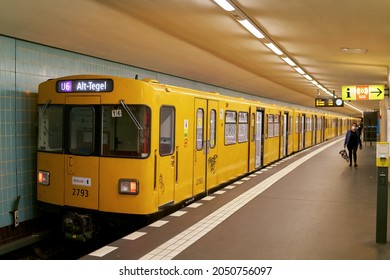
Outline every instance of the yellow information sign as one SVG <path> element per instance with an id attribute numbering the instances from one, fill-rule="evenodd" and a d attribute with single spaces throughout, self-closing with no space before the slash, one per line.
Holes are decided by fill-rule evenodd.
<path id="1" fill-rule="evenodd" d="M 384 85 L 354 85 L 352 86 L 342 86 L 342 99 L 345 100 L 380 100 L 384 99 Z"/>

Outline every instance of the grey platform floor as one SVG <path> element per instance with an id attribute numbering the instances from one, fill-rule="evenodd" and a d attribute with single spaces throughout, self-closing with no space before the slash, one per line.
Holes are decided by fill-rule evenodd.
<path id="1" fill-rule="evenodd" d="M 82 259 L 159 259 L 196 260 L 333 260 L 390 260 L 390 244 L 376 244 L 376 183 L 377 169 L 375 165 L 375 144 L 365 143 L 363 150 L 358 151 L 358 167 L 349 167 L 337 152 L 342 148 L 343 138 L 339 138 L 301 152 L 269 168 L 264 169 L 200 200 L 152 224 L 83 257 Z"/>

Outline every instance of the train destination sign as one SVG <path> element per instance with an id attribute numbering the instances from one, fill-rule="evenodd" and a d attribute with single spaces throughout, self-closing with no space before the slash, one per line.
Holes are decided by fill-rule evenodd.
<path id="1" fill-rule="evenodd" d="M 385 92 L 384 91 L 384 85 L 355 85 L 351 86 L 342 86 L 342 99 L 345 100 L 383 100 Z"/>
<path id="2" fill-rule="evenodd" d="M 318 107 L 343 107 L 344 105 L 344 103 L 342 99 L 340 98 L 316 98 L 315 101 L 315 106 Z"/>
<path id="3" fill-rule="evenodd" d="M 56 86 L 56 91 L 59 93 L 63 93 L 86 92 L 109 92 L 113 91 L 113 80 L 109 79 L 95 79 L 91 80 L 67 80 L 57 81 Z"/>

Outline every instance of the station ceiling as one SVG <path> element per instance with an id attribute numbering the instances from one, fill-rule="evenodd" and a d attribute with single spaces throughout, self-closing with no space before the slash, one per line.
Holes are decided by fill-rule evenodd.
<path id="1" fill-rule="evenodd" d="M 325 1 L 301 0 L 292 1 L 280 0 L 228 0 L 234 11 L 226 11 L 212 0 L 80 0 L 76 1 L 62 0 L 0 0 L 0 34 L 148 69 L 269 98 L 310 107 L 315 107 L 315 98 L 329 98 L 325 91 L 331 92 L 340 97 L 343 85 L 387 85 L 390 60 L 390 0 L 329 0 Z M 360 100 L 347 103 L 364 111 L 378 110 L 380 101 Z M 286 56 L 323 87 L 324 91 L 300 74 L 281 58 Z M 245 18 L 266 38 L 257 38 L 239 22 Z M 346 105 L 342 108 L 327 108 L 333 111 L 356 116 L 362 115 L 355 109 Z M 274 43 L 283 54 L 278 56 L 263 43 Z"/>

